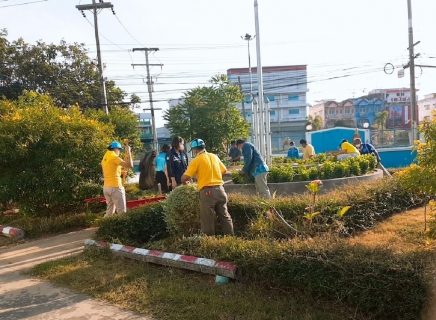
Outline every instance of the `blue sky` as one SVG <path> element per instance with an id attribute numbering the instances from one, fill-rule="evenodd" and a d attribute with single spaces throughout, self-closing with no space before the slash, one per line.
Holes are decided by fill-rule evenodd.
<path id="1" fill-rule="evenodd" d="M 326 98 L 341 100 L 362 95 L 375 88 L 409 87 L 409 73 L 407 69 L 404 78 L 397 78 L 397 69 L 389 76 L 383 72 L 384 65 L 389 62 L 398 67 L 408 62 L 407 0 L 328 0 L 259 0 L 259 11 L 262 66 L 308 64 L 309 91 L 307 98 L 308 104 Z M 133 70 L 131 63 L 144 63 L 144 53 L 128 51 L 133 48 L 144 47 L 157 47 L 161 50 L 150 56 L 150 63 L 164 63 L 162 70 L 158 67 L 151 68 L 155 83 L 154 99 L 158 101 L 156 107 L 167 109 L 167 100 L 180 97 L 182 92 L 199 85 L 207 84 L 208 79 L 218 73 L 226 73 L 227 68 L 248 67 L 247 43 L 240 38 L 247 33 L 255 35 L 253 0 L 223 0 L 219 1 L 201 0 L 113 0 L 116 17 L 107 8 L 99 14 L 99 25 L 101 37 L 102 59 L 106 65 L 105 76 L 116 81 L 119 86 L 128 93 L 136 93 L 144 100 L 148 99 L 146 86 L 142 80 L 146 73 L 144 68 L 138 67 Z M 87 44 L 91 58 L 96 56 L 94 29 L 74 6 L 92 2 L 88 0 L 54 0 L 19 6 L 3 7 L 37 0 L 0 0 L 0 27 L 8 29 L 10 41 L 22 36 L 26 42 L 32 43 L 38 40 L 57 43 L 62 40 Z M 436 66 L 436 34 L 433 20 L 436 9 L 436 0 L 412 0 L 414 40 L 422 42 L 416 46 L 416 53 L 422 53 L 415 63 Z M 418 69 L 416 83 L 421 98 L 425 94 L 435 92 L 436 69 Z M 251 41 L 252 66 L 256 65 L 255 41 Z M 162 111 L 157 111 L 158 127 L 164 123 L 161 117 Z M 87 19 L 93 24 L 92 12 L 86 12 Z M 333 80 L 326 80 L 332 77 L 340 77 Z"/>

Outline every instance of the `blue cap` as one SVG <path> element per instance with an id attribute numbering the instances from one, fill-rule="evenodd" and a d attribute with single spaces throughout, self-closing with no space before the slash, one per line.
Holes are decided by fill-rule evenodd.
<path id="1" fill-rule="evenodd" d="M 191 149 L 187 152 L 191 152 L 193 148 L 200 147 L 205 147 L 205 142 L 201 139 L 194 139 L 191 143 L 191 145 L 190 143 Z"/>
<path id="2" fill-rule="evenodd" d="M 108 148 L 109 149 L 121 149 L 119 150 L 123 149 L 121 144 L 117 141 L 112 141 L 114 142 L 111 142 Z"/>

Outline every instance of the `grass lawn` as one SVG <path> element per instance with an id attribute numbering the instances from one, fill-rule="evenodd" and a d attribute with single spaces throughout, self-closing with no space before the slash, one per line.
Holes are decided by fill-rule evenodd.
<path id="1" fill-rule="evenodd" d="M 45 263 L 34 268 L 31 273 L 78 292 L 87 294 L 94 298 L 101 299 L 125 308 L 160 319 L 275 319 L 364 319 L 355 315 L 353 311 L 332 303 L 311 301 L 302 296 L 285 293 L 269 288 L 262 287 L 252 284 L 235 282 L 227 285 L 215 285 L 213 276 L 200 274 L 182 270 L 152 265 L 145 265 L 131 261 L 112 257 L 111 253 L 93 250 L 78 256 Z"/>
<path id="2" fill-rule="evenodd" d="M 339 302 L 315 301 L 305 296 L 282 292 L 278 289 L 262 287 L 254 283 L 236 282 L 226 285 L 215 285 L 214 277 L 171 268 L 151 265 L 145 265 L 132 261 L 116 258 L 107 252 L 93 250 L 78 256 L 45 263 L 34 268 L 30 274 L 49 280 L 59 285 L 101 300 L 160 319 L 304 319 L 367 319 Z M 350 242 L 367 246 L 386 246 L 396 252 L 428 250 L 429 254 L 435 255 L 436 261 L 435 245 L 433 241 L 426 244 L 423 221 L 423 207 L 391 217 L 370 230 L 350 239 Z"/>

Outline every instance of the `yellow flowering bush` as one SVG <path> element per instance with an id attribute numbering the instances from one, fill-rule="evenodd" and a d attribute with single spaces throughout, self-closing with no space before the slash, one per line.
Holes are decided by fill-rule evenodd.
<path id="1" fill-rule="evenodd" d="M 113 127 L 100 122 L 91 120 L 84 116 L 76 106 L 66 110 L 56 107 L 50 97 L 30 92 L 23 96 L 16 102 L 0 100 L 0 202 L 11 201 L 17 202 L 24 213 L 35 215 L 43 215 L 70 212 L 77 210 L 78 204 L 83 203 L 83 196 L 95 196 L 96 188 L 89 188 L 90 184 L 97 185 L 101 191 L 101 167 L 100 163 L 106 148 L 113 136 Z"/>

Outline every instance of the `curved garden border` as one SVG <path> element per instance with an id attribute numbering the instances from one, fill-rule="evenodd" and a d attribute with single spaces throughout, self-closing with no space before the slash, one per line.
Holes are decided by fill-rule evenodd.
<path id="1" fill-rule="evenodd" d="M 383 178 L 383 171 L 379 169 L 375 169 L 375 172 L 368 174 L 360 176 L 356 176 L 332 179 L 322 180 L 324 186 L 320 189 L 320 193 L 330 191 L 344 185 L 349 184 L 354 182 L 369 181 Z M 306 185 L 311 181 L 302 181 L 300 182 L 271 183 L 268 183 L 268 185 L 272 195 L 275 191 L 277 196 L 289 195 L 296 194 L 300 194 L 307 191 Z M 224 187 L 227 193 L 239 193 L 249 195 L 255 195 L 256 193 L 255 184 L 237 184 L 225 183 Z"/>

